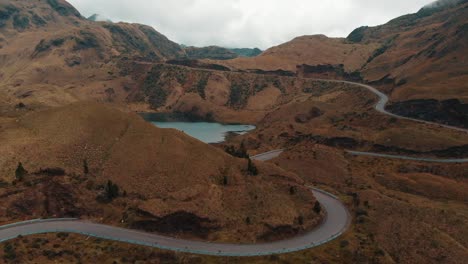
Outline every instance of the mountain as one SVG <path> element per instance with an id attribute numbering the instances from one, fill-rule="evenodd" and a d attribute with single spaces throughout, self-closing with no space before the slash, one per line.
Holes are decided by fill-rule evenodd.
<path id="1" fill-rule="evenodd" d="M 186 53 L 188 59 L 195 60 L 211 59 L 212 60 L 228 60 L 240 57 L 255 57 L 262 53 L 261 49 L 255 48 L 252 49 L 248 48 L 226 48 L 217 46 L 199 47 L 195 47 L 191 46 L 189 47 L 181 45 L 184 49 Z"/>
<path id="2" fill-rule="evenodd" d="M 258 69 L 266 71 L 283 70 L 298 72 L 299 76 L 326 78 L 347 78 L 351 76 L 355 80 L 369 83 L 378 87 L 390 96 L 392 102 L 399 104 L 391 109 L 408 109 L 397 113 L 413 117 L 420 117 L 429 120 L 461 126 L 468 116 L 468 75 L 465 70 L 467 57 L 467 33 L 468 1 L 439 1 L 421 9 L 417 13 L 398 17 L 381 26 L 371 27 L 364 26 L 356 29 L 345 39 L 328 38 L 324 35 L 299 37 L 287 43 L 268 49 L 256 58 L 237 58 L 232 60 L 216 62 L 233 69 L 247 70 Z M 434 105 L 442 106 L 434 108 Z"/>
<path id="3" fill-rule="evenodd" d="M 0 0 L 0 83 L 1 87 L 0 92 L 10 104 L 10 108 L 21 101 L 28 104 L 53 105 L 60 105 L 84 99 L 107 100 L 109 92 L 116 98 L 125 98 L 127 91 L 134 83 L 120 70 L 119 63 L 129 60 L 153 63 L 186 56 L 184 50 L 178 45 L 149 26 L 125 23 L 93 22 L 82 17 L 79 12 L 63 0 L 34 1 L 13 1 Z"/>
<path id="4" fill-rule="evenodd" d="M 196 60 L 201 59 L 225 60 L 232 59 L 238 57 L 237 53 L 226 48 L 221 47 L 217 46 L 209 46 L 207 47 L 200 47 L 202 48 L 194 47 L 186 47 L 185 50 L 186 53 L 188 58 Z"/>
<path id="5" fill-rule="evenodd" d="M 255 57 L 261 54 L 262 52 L 263 51 L 257 48 L 231 48 L 233 49 L 229 49 L 234 52 L 240 57 Z"/>
<path id="6" fill-rule="evenodd" d="M 235 68 L 242 69 L 258 69 L 268 71 L 273 71 L 278 69 L 295 72 L 298 65 L 305 64 L 311 65 L 332 64 L 344 64 L 347 70 L 351 71 L 359 69 L 372 52 L 378 46 L 375 44 L 366 45 L 358 43 L 350 43 L 344 39 L 336 38 L 329 38 L 323 35 L 315 35 L 313 36 L 306 36 L 298 37 L 288 42 L 275 47 L 269 48 L 258 56 L 253 58 L 239 58 L 219 63 Z"/>
<path id="7" fill-rule="evenodd" d="M 124 113 L 112 106 L 93 103 L 80 103 L 29 113 L 18 119 L 0 120 L 0 160 L 1 182 L 14 182 L 19 193 L 2 189 L 2 205 L 11 209 L 0 211 L 0 217 L 54 217 L 79 217 L 119 225 L 122 218 L 128 227 L 169 234 L 185 231 L 185 235 L 214 240 L 237 241 L 255 241 L 270 235 L 280 226 L 284 230 L 303 230 L 319 223 L 321 216 L 311 211 L 315 198 L 298 177 L 273 165 L 257 163 L 259 175 L 253 176 L 247 172 L 248 163 L 246 159 L 240 159 L 229 155 L 222 150 L 201 142 L 175 130 L 159 129 L 135 114 Z M 99 197 L 109 180 L 118 186 L 120 196 L 115 202 L 104 201 Z M 15 181 L 15 169 L 19 161 L 31 173 Z M 297 196 L 288 193 L 292 185 L 297 191 Z M 278 239 L 289 232 L 275 233 Z M 296 220 L 300 217 L 304 219 L 301 225 Z M 84 173 L 84 159 L 87 169 Z M 170 223 L 161 226 L 161 222 Z"/>

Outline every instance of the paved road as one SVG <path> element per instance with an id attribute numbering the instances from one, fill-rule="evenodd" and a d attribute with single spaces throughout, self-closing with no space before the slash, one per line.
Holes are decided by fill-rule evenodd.
<path id="1" fill-rule="evenodd" d="M 461 128 L 437 123 L 408 117 L 397 115 L 386 110 L 386 105 L 388 104 L 389 100 L 388 96 L 381 92 L 377 89 L 371 86 L 364 84 L 347 81 L 335 80 L 317 79 L 320 81 L 340 83 L 345 83 L 353 85 L 359 86 L 368 90 L 373 93 L 379 97 L 379 101 L 375 106 L 375 108 L 378 112 L 400 119 L 410 120 L 416 122 L 433 125 L 463 132 L 468 133 L 468 129 Z"/>
<path id="2" fill-rule="evenodd" d="M 468 133 L 468 129 L 465 129 L 436 123 L 397 115 L 387 111 L 385 108 L 389 100 L 388 96 L 371 86 L 359 83 L 338 80 L 316 79 L 320 81 L 340 83 L 345 83 L 362 87 L 370 91 L 379 97 L 379 102 L 374 106 L 377 111 L 386 115 L 401 119 L 409 120 L 421 123 L 439 126 L 442 127 L 454 130 Z M 442 159 L 434 158 L 414 157 L 398 155 L 382 154 L 369 152 L 351 151 L 347 150 L 346 152 L 356 156 L 366 156 L 386 158 L 393 159 L 397 159 L 417 161 L 427 162 L 446 163 L 468 163 L 468 158 L 462 159 Z M 285 150 L 279 149 L 260 154 L 252 157 L 254 159 L 264 161 L 270 160 L 279 156 Z"/>
<path id="3" fill-rule="evenodd" d="M 416 161 L 428 162 L 443 163 L 468 163 L 468 158 L 466 159 L 448 159 L 426 158 L 422 158 L 405 156 L 397 155 L 383 154 L 367 152 L 354 151 L 350 151 L 348 150 L 347 152 L 353 155 L 358 156 L 383 157 L 381 158 L 398 159 Z"/>
<path id="4" fill-rule="evenodd" d="M 260 161 L 267 161 L 275 158 L 281 155 L 281 152 L 282 154 L 284 150 L 282 149 L 278 149 L 280 150 L 275 150 L 260 154 L 251 157 L 251 159 L 252 159 Z"/>
<path id="5" fill-rule="evenodd" d="M 180 239 L 110 226 L 93 223 L 76 219 L 60 219 L 36 220 L 8 225 L 0 227 L 0 243 L 14 238 L 20 235 L 25 236 L 34 234 L 64 232 L 81 234 L 99 238 L 129 243 L 182 252 L 210 255 L 225 256 L 255 256 L 277 254 L 292 252 L 314 247 L 324 244 L 336 238 L 346 231 L 351 221 L 351 218 L 345 206 L 333 195 L 311 187 L 312 192 L 327 213 L 327 215 L 322 224 L 315 229 L 303 235 L 295 237 L 291 239 L 268 243 L 239 245 L 241 244 L 229 244 L 213 243 Z M 274 151 L 258 155 L 252 158 L 258 160 L 269 160 L 279 155 L 283 151 Z"/>
<path id="6" fill-rule="evenodd" d="M 20 235 L 25 236 L 35 234 L 61 232 L 76 233 L 106 239 L 182 252 L 211 255 L 226 256 L 254 256 L 287 253 L 314 247 L 328 242 L 340 236 L 350 226 L 351 218 L 345 206 L 333 195 L 318 189 L 310 189 L 326 211 L 327 215 L 322 224 L 314 230 L 303 235 L 286 240 L 269 243 L 257 244 L 226 244 L 195 241 L 174 238 L 132 230 L 88 222 L 75 219 L 60 219 L 38 220 L 12 224 L 0 227 L 0 243 L 15 238 Z M 388 97 L 371 86 L 344 81 L 323 80 L 326 81 L 347 83 L 364 87 L 381 98 L 375 107 L 377 111 L 394 117 L 423 123 L 436 125 L 465 132 L 468 130 L 400 116 L 387 112 L 384 108 L 388 101 Z M 468 159 L 458 160 L 446 160 L 419 158 L 363 152 L 349 151 L 352 155 L 361 155 L 422 161 L 447 162 L 468 162 Z M 254 156 L 254 160 L 266 161 L 279 156 L 284 150 L 276 150 Z"/>

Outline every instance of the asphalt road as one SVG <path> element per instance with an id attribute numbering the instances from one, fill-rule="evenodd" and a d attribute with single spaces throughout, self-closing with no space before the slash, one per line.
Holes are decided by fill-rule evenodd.
<path id="1" fill-rule="evenodd" d="M 388 96 L 381 92 L 377 89 L 371 86 L 364 84 L 347 81 L 335 80 L 318 79 L 321 81 L 342 83 L 345 83 L 358 86 L 366 89 L 373 93 L 379 97 L 379 102 L 375 105 L 375 109 L 379 112 L 384 114 L 390 116 L 400 119 L 410 120 L 415 122 L 447 128 L 463 132 L 468 133 L 468 129 L 461 128 L 443 124 L 412 118 L 407 117 L 394 114 L 386 110 L 386 105 L 388 104 L 389 100 Z"/>
<path id="2" fill-rule="evenodd" d="M 346 231 L 351 221 L 351 218 L 345 206 L 333 195 L 311 187 L 311 190 L 327 214 L 322 224 L 313 230 L 302 235 L 289 239 L 270 243 L 252 244 L 231 244 L 213 243 L 180 239 L 116 227 L 93 223 L 76 219 L 54 219 L 36 220 L 12 224 L 0 227 L 0 243 L 20 236 L 26 236 L 35 234 L 65 232 L 70 233 L 76 233 L 99 238 L 164 249 L 182 252 L 208 255 L 225 256 L 255 256 L 277 254 L 292 252 L 314 247 L 324 244 L 336 238 Z M 271 151 L 251 158 L 258 160 L 268 160 L 280 155 L 281 151 Z"/>
<path id="3" fill-rule="evenodd" d="M 437 163 L 468 163 L 468 158 L 466 159 L 447 159 L 427 158 L 411 157 L 407 156 L 395 155 L 383 154 L 367 152 L 353 151 L 346 151 L 349 153 L 356 156 L 364 156 L 377 157 L 393 159 L 409 160 L 414 161 L 430 162 Z"/>
<path id="4" fill-rule="evenodd" d="M 34 234 L 63 232 L 74 233 L 111 240 L 182 252 L 210 255 L 225 256 L 255 256 L 288 253 L 318 246 L 328 242 L 340 236 L 350 226 L 351 218 L 346 208 L 337 197 L 318 189 L 311 188 L 311 190 L 327 214 L 322 224 L 315 229 L 302 235 L 289 239 L 270 243 L 252 244 L 233 244 L 213 243 L 180 239 L 132 230 L 88 222 L 76 219 L 50 219 L 29 221 L 0 226 L 0 243 L 21 236 L 26 236 Z M 387 96 L 371 86 L 345 81 L 322 80 L 326 81 L 347 83 L 363 87 L 377 95 L 380 99 L 374 108 L 380 112 L 398 118 L 454 129 L 459 131 L 468 132 L 468 130 L 405 117 L 396 115 L 386 111 L 385 106 L 389 100 Z M 447 160 L 420 158 L 352 151 L 347 151 L 352 154 L 377 157 L 436 162 L 468 162 L 468 159 L 451 159 Z M 254 156 L 251 159 L 262 161 L 270 160 L 279 156 L 284 150 L 276 150 Z"/>

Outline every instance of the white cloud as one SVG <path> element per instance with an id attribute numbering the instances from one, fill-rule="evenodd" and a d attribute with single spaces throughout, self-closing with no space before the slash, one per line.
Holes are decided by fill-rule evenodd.
<path id="1" fill-rule="evenodd" d="M 425 5 L 430 4 L 432 0 L 282 0 L 133 0 L 69 0 L 85 17 L 97 13 L 114 21 L 120 21 L 140 23 L 150 25 L 176 42 L 195 46 L 218 45 L 228 47 L 259 47 L 264 49 L 287 41 L 297 36 L 317 34 L 323 34 L 333 37 L 346 37 L 354 28 L 364 25 L 375 25 L 382 24 L 400 15 L 415 12 Z"/>

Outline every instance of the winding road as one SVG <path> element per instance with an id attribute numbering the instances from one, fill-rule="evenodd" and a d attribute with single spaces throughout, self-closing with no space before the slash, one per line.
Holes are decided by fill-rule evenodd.
<path id="1" fill-rule="evenodd" d="M 442 124 L 413 118 L 397 115 L 386 110 L 386 105 L 388 104 L 389 100 L 388 96 L 377 89 L 371 86 L 364 84 L 347 81 L 334 80 L 318 79 L 320 81 L 351 84 L 352 85 L 358 86 L 366 89 L 379 97 L 379 101 L 374 107 L 377 111 L 386 115 L 400 119 L 408 120 L 420 123 L 438 126 L 454 130 L 463 132 L 468 133 L 468 129 Z"/>
<path id="2" fill-rule="evenodd" d="M 318 246 L 328 242 L 338 237 L 346 231 L 350 224 L 351 217 L 346 207 L 334 195 L 318 189 L 309 187 L 327 214 L 321 225 L 311 231 L 299 236 L 289 239 L 270 243 L 252 244 L 229 244 L 187 240 L 169 237 L 111 226 L 93 223 L 77 219 L 40 219 L 0 226 L 0 242 L 8 241 L 19 236 L 26 236 L 36 234 L 64 232 L 81 234 L 93 237 L 170 250 L 189 253 L 220 256 L 256 256 L 287 253 L 306 249 Z M 396 118 L 410 120 L 422 123 L 440 126 L 468 133 L 467 129 L 460 128 L 399 116 L 386 111 L 385 107 L 389 100 L 387 96 L 371 86 L 345 81 L 319 80 L 323 81 L 347 83 L 365 88 L 377 95 L 380 99 L 374 108 L 379 112 Z M 438 159 L 409 157 L 365 152 L 346 151 L 353 155 L 401 159 L 418 161 L 451 163 L 468 162 L 468 159 L 450 159 L 446 160 Z M 275 150 L 254 156 L 251 158 L 260 161 L 267 161 L 279 156 L 284 150 Z"/>
<path id="3" fill-rule="evenodd" d="M 306 249 L 318 246 L 328 242 L 336 238 L 346 231 L 350 224 L 351 218 L 345 205 L 340 202 L 338 198 L 331 194 L 315 188 L 309 187 L 327 214 L 325 218 L 321 224 L 313 230 L 302 235 L 289 239 L 270 243 L 252 244 L 236 244 L 214 243 L 180 239 L 154 234 L 111 226 L 93 223 L 77 219 L 42 219 L 29 221 L 0 226 L 0 243 L 20 236 L 26 236 L 36 234 L 65 232 L 68 233 L 75 233 L 105 239 L 175 251 L 207 255 L 224 256 L 258 256 L 287 253 Z M 252 159 L 264 161 L 269 160 L 280 155 L 282 151 L 272 151 L 252 157 Z"/>

